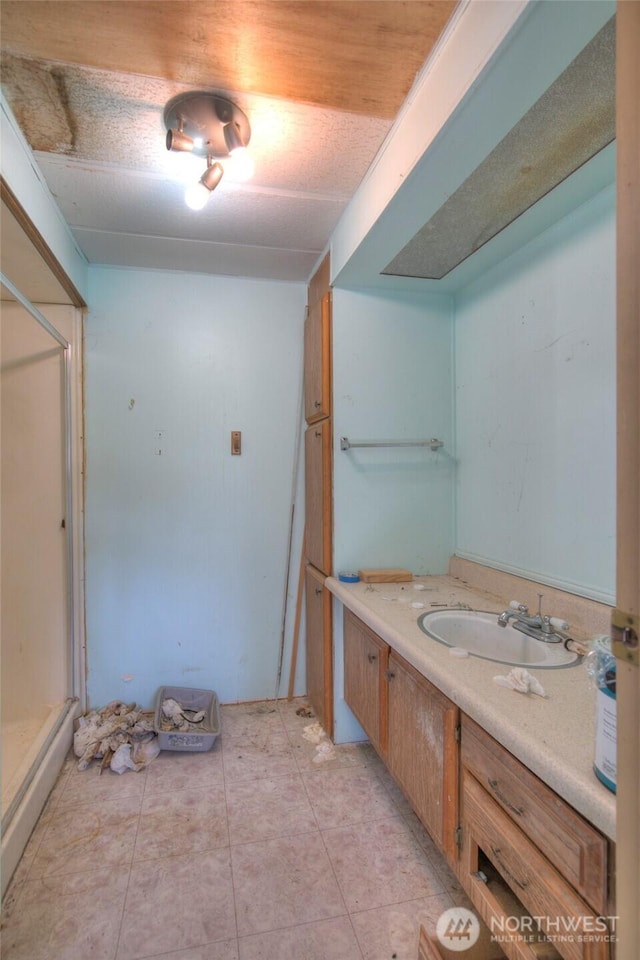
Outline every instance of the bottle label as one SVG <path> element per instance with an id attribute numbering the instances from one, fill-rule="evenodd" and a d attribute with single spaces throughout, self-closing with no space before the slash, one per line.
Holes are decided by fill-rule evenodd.
<path id="1" fill-rule="evenodd" d="M 596 696 L 596 727 L 595 766 L 607 779 L 616 785 L 616 740 L 617 706 L 616 698 L 605 688 L 598 688 Z"/>

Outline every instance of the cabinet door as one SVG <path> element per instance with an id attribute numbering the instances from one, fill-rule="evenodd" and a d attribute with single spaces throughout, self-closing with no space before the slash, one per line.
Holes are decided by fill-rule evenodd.
<path id="1" fill-rule="evenodd" d="M 372 744 L 383 756 L 386 750 L 386 672 L 389 648 L 363 623 L 349 611 L 345 609 L 344 622 L 344 690 L 345 700 L 369 737 Z"/>
<path id="2" fill-rule="evenodd" d="M 333 732 L 333 682 L 331 595 L 324 585 L 325 575 L 311 566 L 307 566 L 305 576 L 306 623 L 306 662 L 307 696 L 324 730 L 331 736 Z"/>
<path id="3" fill-rule="evenodd" d="M 304 330 L 304 373 L 305 417 L 308 423 L 327 417 L 331 414 L 331 294 L 328 290 L 321 298 L 310 303 Z"/>
<path id="4" fill-rule="evenodd" d="M 305 509 L 306 513 L 305 532 L 305 550 L 307 559 L 313 566 L 327 574 L 331 574 L 331 527 L 332 521 L 331 498 L 331 438 L 332 428 L 330 419 L 308 426 L 305 435 Z"/>
<path id="5" fill-rule="evenodd" d="M 395 653 L 391 652 L 388 671 L 388 767 L 403 788 L 416 813 L 434 840 L 454 864 L 457 859 L 456 838 L 455 834 L 458 821 L 458 754 L 457 729 L 459 721 L 459 710 L 454 704 L 410 665 Z"/>

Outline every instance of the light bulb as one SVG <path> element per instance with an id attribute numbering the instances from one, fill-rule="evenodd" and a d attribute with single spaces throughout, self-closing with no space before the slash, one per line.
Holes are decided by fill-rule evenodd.
<path id="1" fill-rule="evenodd" d="M 254 173 L 254 162 L 252 156 L 245 147 L 240 147 L 231 151 L 229 160 L 227 162 L 226 166 L 231 178 L 238 181 L 244 181 L 250 179 Z"/>
<path id="2" fill-rule="evenodd" d="M 185 202 L 192 210 L 200 210 L 204 208 L 210 196 L 210 190 L 200 181 L 189 185 L 185 192 Z"/>

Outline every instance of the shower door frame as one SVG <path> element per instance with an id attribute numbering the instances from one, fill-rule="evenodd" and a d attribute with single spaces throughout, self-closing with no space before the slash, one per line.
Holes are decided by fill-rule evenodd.
<path id="1" fill-rule="evenodd" d="M 77 540 L 75 535 L 77 520 L 75 514 L 76 504 L 74 476 L 75 450 L 74 424 L 76 420 L 76 407 L 73 394 L 76 364 L 81 358 L 77 351 L 78 329 L 79 325 L 74 317 L 74 333 L 73 342 L 69 342 L 27 297 L 0 271 L 0 281 L 29 314 L 58 344 L 63 349 L 64 391 L 64 447 L 66 568 L 67 652 L 67 666 L 66 699 L 71 699 L 80 704 L 83 711 L 85 704 L 85 692 L 82 680 L 81 651 L 77 642 L 78 624 L 76 597 L 77 588 L 76 566 Z"/>
<path id="2" fill-rule="evenodd" d="M 2 835 L 0 885 L 3 895 L 52 788 L 56 781 L 72 742 L 74 720 L 86 710 L 86 651 L 84 589 L 84 448 L 83 343 L 83 313 L 88 306 L 5 179 L 0 174 L 0 200 L 14 219 L 42 267 L 39 277 L 46 285 L 52 282 L 62 298 L 55 301 L 73 310 L 71 343 L 64 347 L 64 391 L 66 512 L 65 524 L 67 580 L 67 635 L 65 639 L 67 657 L 66 700 L 51 729 L 42 734 L 42 740 L 17 791 L 21 800 L 11 800 L 11 817 L 4 817 Z M 19 289 L 17 300 L 45 328 L 62 347 L 60 336 L 48 329 L 53 326 Z"/>

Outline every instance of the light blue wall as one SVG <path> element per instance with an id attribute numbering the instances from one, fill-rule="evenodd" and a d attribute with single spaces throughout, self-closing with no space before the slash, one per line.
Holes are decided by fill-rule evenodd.
<path id="1" fill-rule="evenodd" d="M 90 704 L 99 705 L 117 697 L 151 706 L 158 686 L 169 684 L 215 689 L 223 702 L 274 696 L 281 626 L 294 454 L 299 417 L 305 285 L 91 267 L 89 277 L 89 312 L 86 323 L 86 413 L 87 439 L 86 597 Z M 230 456 L 230 430 L 242 430 L 242 457 Z"/>
<path id="2" fill-rule="evenodd" d="M 455 322 L 455 401 L 457 445 L 456 516 L 456 554 L 606 602 L 614 602 L 615 574 L 615 191 L 612 185 L 457 295 Z"/>
<path id="3" fill-rule="evenodd" d="M 334 570 L 382 566 L 404 566 L 418 574 L 445 572 L 452 545 L 452 300 L 446 296 L 402 294 L 381 294 L 377 291 L 350 291 L 335 289 L 333 297 L 334 519 Z M 406 440 L 436 437 L 444 441 L 443 449 L 435 453 L 426 448 L 387 448 L 340 450 L 340 436 L 364 440 Z"/>
<path id="4" fill-rule="evenodd" d="M 448 296 L 396 294 L 384 295 L 377 291 L 333 290 L 334 524 L 334 572 L 365 567 L 403 566 L 419 574 L 445 572 L 453 544 L 452 303 Z M 338 607 L 334 618 L 335 672 L 335 733 L 339 742 L 356 738 L 362 733 L 342 699 L 343 682 L 342 624 Z M 355 449 L 341 452 L 340 436 L 358 440 L 442 438 L 445 445 L 437 454 L 423 448 Z"/>

